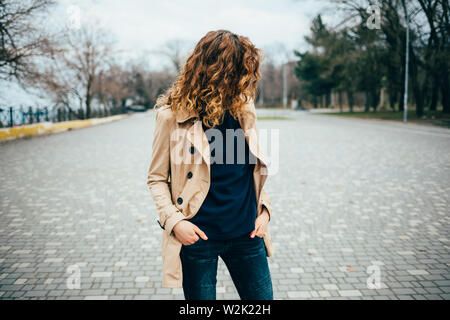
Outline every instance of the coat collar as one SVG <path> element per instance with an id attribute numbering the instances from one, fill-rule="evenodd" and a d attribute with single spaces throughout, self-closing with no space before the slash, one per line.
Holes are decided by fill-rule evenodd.
<path id="1" fill-rule="evenodd" d="M 178 123 L 181 123 L 185 122 L 190 119 L 195 118 L 199 118 L 199 116 L 197 112 L 195 111 L 191 111 L 179 110 L 176 114 L 176 119 Z"/>
<path id="2" fill-rule="evenodd" d="M 193 110 L 191 111 L 187 111 L 182 109 L 176 112 L 176 121 L 179 123 L 183 123 L 190 119 L 195 118 L 199 119 L 199 115 L 197 111 Z M 248 112 L 247 113 L 244 117 L 239 117 L 239 121 L 242 127 L 243 123 L 248 122 L 245 118 L 245 117 L 251 116 L 249 117 L 254 116 L 254 105 L 252 109 L 252 103 L 247 103 L 244 107 L 244 111 Z"/>

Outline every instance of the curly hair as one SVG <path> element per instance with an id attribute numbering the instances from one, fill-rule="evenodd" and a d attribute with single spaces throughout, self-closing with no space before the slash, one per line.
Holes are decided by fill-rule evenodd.
<path id="1" fill-rule="evenodd" d="M 199 114 L 205 126 L 213 127 L 221 123 L 226 109 L 228 109 L 231 115 L 236 119 L 242 115 L 244 105 L 251 99 L 255 99 L 257 88 L 257 83 L 260 79 L 260 65 L 262 57 L 262 51 L 254 46 L 247 37 L 235 34 L 226 30 L 209 31 L 198 43 L 188 58 L 174 84 L 157 101 L 156 106 L 169 105 L 172 111 L 176 113 L 181 111 L 188 112 L 194 111 Z"/>

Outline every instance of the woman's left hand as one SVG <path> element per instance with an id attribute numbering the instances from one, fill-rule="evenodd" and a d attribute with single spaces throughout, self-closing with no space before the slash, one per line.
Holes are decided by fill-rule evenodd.
<path id="1" fill-rule="evenodd" d="M 269 221 L 269 214 L 266 208 L 264 208 L 262 213 L 256 218 L 255 223 L 255 228 L 256 229 L 251 232 L 250 237 L 254 239 L 255 235 L 261 238 L 262 238 L 266 230 L 267 225 Z"/>

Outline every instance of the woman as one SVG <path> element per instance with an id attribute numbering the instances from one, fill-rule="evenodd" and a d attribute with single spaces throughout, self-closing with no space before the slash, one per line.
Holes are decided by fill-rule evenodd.
<path id="1" fill-rule="evenodd" d="M 253 101 L 260 76 L 259 70 L 261 53 L 247 38 L 224 30 L 210 31 L 201 39 L 187 60 L 175 83 L 157 102 L 156 123 L 148 182 L 160 218 L 158 222 L 162 229 L 163 287 L 182 287 L 186 300 L 215 299 L 218 257 L 223 258 L 241 299 L 274 299 L 267 257 L 272 255 L 273 249 L 267 224 L 270 219 L 271 209 L 269 198 L 262 188 L 267 176 L 267 167 L 258 146 L 256 135 L 256 116 Z"/>

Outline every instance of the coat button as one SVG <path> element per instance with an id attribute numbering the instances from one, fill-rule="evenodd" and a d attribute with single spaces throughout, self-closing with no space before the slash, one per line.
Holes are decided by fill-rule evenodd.
<path id="1" fill-rule="evenodd" d="M 189 150 L 191 154 L 194 154 L 195 153 L 195 149 L 194 146 L 191 146 Z"/>
<path id="2" fill-rule="evenodd" d="M 180 206 L 183 202 L 183 200 L 180 196 L 177 200 L 177 202 Z"/>
<path id="3" fill-rule="evenodd" d="M 193 175 L 192 172 L 188 172 L 187 177 L 189 179 L 191 179 Z"/>

